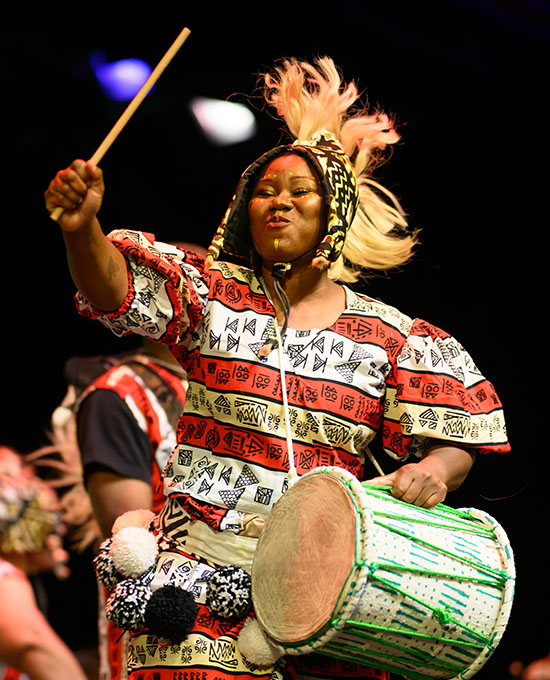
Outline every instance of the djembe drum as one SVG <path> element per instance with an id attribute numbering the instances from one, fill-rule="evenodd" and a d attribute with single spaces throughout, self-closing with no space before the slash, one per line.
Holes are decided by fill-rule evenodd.
<path id="1" fill-rule="evenodd" d="M 457 510 L 441 504 L 429 510 L 395 500 L 387 487 L 368 486 L 338 467 L 317 468 L 299 479 L 276 504 L 259 539 L 252 570 L 252 596 L 258 624 L 270 645 L 282 654 L 300 655 L 314 652 L 415 678 L 469 678 L 479 670 L 493 652 L 506 627 L 513 599 L 515 570 L 512 552 L 504 531 L 494 519 L 478 509 Z M 240 649 L 254 661 L 244 641 Z"/>

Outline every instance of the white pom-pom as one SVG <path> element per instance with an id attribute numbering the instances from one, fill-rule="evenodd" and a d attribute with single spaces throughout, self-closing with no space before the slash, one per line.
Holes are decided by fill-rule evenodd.
<path id="1" fill-rule="evenodd" d="M 138 509 L 125 512 L 116 519 L 112 527 L 112 535 L 114 535 L 124 528 L 130 526 L 147 528 L 155 517 L 155 515 L 150 509 Z"/>
<path id="2" fill-rule="evenodd" d="M 269 640 L 258 622 L 255 618 L 248 618 L 245 622 L 238 638 L 238 645 L 241 652 L 247 660 L 261 667 L 273 665 L 276 661 L 284 655 L 284 649 Z"/>
<path id="3" fill-rule="evenodd" d="M 134 527 L 130 526 L 122 529 L 112 537 L 111 548 L 111 553 L 114 565 L 118 572 L 128 578 L 139 578 L 151 567 L 155 564 L 158 553 L 158 547 L 155 536 L 146 529 L 141 527 Z"/>

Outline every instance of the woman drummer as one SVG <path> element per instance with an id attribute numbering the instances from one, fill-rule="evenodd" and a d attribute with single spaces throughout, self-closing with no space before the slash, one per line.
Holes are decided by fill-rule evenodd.
<path id="1" fill-rule="evenodd" d="M 390 119 L 382 113 L 347 113 L 359 97 L 354 84 L 343 84 L 331 59 L 323 58 L 313 65 L 289 59 L 265 78 L 265 97 L 285 122 L 295 142 L 268 151 L 245 171 L 205 259 L 155 240 L 151 234 L 118 230 L 105 237 L 97 218 L 105 188 L 100 168 L 79 159 L 57 174 L 46 192 L 47 210 L 64 209 L 59 221 L 65 241 L 81 314 L 98 319 L 119 336 L 133 331 L 169 345 L 189 376 L 187 401 L 178 429 L 179 442 L 165 470 L 166 504 L 155 525 L 160 549 L 150 587 L 156 594 L 174 584 L 193 594 L 198 614 L 184 640 L 171 630 L 154 631 L 151 617 L 127 625 L 134 631 L 129 653 L 130 678 L 183 678 L 181 671 L 201 672 L 205 678 L 277 676 L 296 667 L 317 677 L 346 674 L 337 662 L 309 657 L 273 668 L 255 668 L 240 654 L 235 641 L 247 613 L 230 603 L 216 609 L 206 584 L 226 565 L 247 571 L 264 518 L 295 477 L 318 465 L 337 465 L 364 479 L 368 444 L 378 432 L 387 454 L 405 463 L 395 473 L 375 480 L 392 486 L 396 498 L 430 508 L 463 482 L 477 453 L 508 451 L 502 408 L 493 388 L 454 337 L 422 320 L 412 319 L 379 301 L 354 293 L 349 286 L 365 269 L 385 270 L 405 263 L 411 256 L 416 240 L 395 197 L 371 178 L 371 172 L 382 151 L 399 139 Z M 119 602 L 125 622 L 130 616 L 124 606 L 135 594 L 121 592 L 112 599 L 113 617 Z M 384 671 L 348 669 L 355 676 L 383 678 Z M 224 253 L 247 261 L 246 267 L 217 260 Z M 163 600 L 164 612 L 174 610 Z"/>

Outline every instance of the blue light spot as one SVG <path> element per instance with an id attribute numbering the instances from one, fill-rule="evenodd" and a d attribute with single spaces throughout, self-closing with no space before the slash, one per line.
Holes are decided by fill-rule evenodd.
<path id="1" fill-rule="evenodd" d="M 108 98 L 114 101 L 129 101 L 136 95 L 152 72 L 151 68 L 145 61 L 135 58 L 129 58 L 107 63 L 104 55 L 100 53 L 93 53 L 90 57 L 90 63 L 101 89 Z"/>

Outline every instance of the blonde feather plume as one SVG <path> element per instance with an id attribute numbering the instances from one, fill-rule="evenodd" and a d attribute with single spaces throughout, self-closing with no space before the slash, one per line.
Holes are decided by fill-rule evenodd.
<path id="1" fill-rule="evenodd" d="M 359 92 L 354 82 L 344 83 L 333 61 L 328 57 L 321 57 L 312 64 L 294 59 L 286 59 L 271 73 L 264 75 L 264 95 L 266 102 L 274 108 L 298 143 L 305 142 L 321 131 L 328 131 L 339 141 L 343 149 L 352 161 L 359 186 L 360 207 L 348 233 L 340 258 L 330 266 L 329 277 L 345 282 L 353 282 L 369 270 L 385 270 L 401 266 L 411 258 L 417 241 L 417 233 L 409 230 L 405 213 L 395 195 L 372 177 L 372 171 L 383 161 L 388 150 L 399 141 L 400 137 L 391 118 L 383 112 L 369 112 L 366 106 L 358 106 Z"/>

